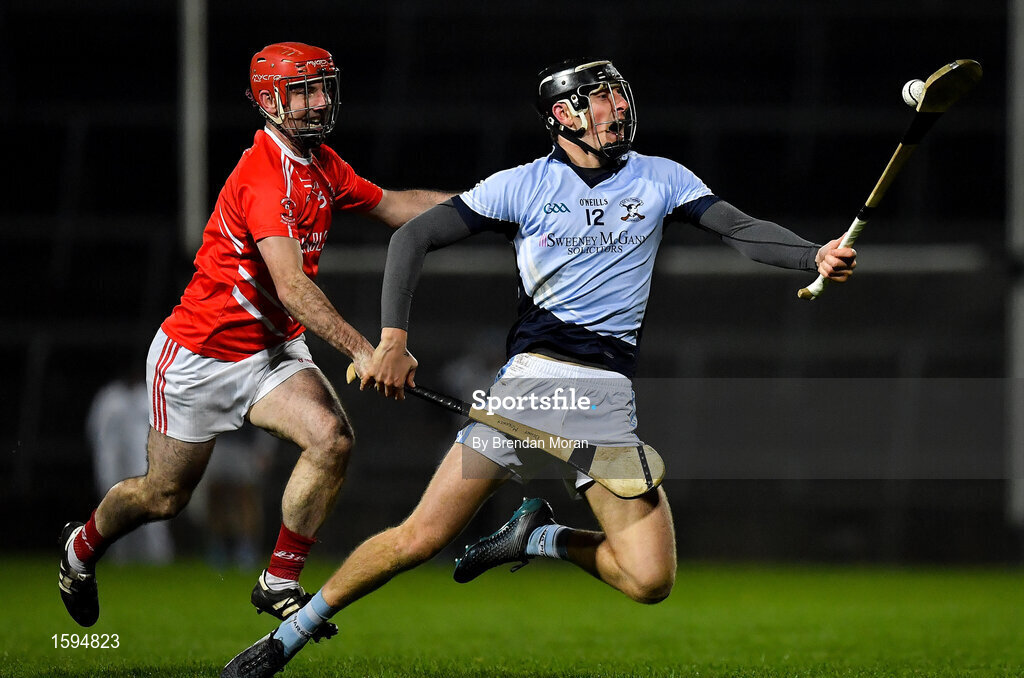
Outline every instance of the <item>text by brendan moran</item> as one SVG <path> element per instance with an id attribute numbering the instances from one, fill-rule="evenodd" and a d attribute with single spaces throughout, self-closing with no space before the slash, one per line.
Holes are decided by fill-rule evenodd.
<path id="1" fill-rule="evenodd" d="M 469 446 L 482 452 L 491 449 L 542 449 L 546 450 L 563 449 L 577 449 L 590 447 L 589 442 L 584 440 L 572 440 L 555 436 L 550 436 L 546 439 L 514 439 L 499 435 L 483 438 L 474 436 L 469 442 Z"/>

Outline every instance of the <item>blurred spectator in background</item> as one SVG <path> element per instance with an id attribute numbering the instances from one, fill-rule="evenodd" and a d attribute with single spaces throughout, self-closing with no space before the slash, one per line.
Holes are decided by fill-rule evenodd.
<path id="1" fill-rule="evenodd" d="M 206 526 L 207 543 L 206 556 L 211 565 L 218 568 L 233 567 L 241 569 L 253 568 L 259 563 L 264 526 L 263 488 L 262 477 L 270 468 L 272 457 L 278 444 L 275 438 L 247 423 L 240 429 L 220 435 L 198 492 L 192 503 L 203 507 L 202 518 Z"/>
<path id="2" fill-rule="evenodd" d="M 123 478 L 144 476 L 147 470 L 148 400 L 144 374 L 140 371 L 126 375 L 99 389 L 93 400 L 86 420 L 86 431 L 92 451 L 95 485 L 100 496 Z M 138 562 L 164 564 L 174 559 L 174 546 L 169 524 L 164 522 L 146 524 L 112 546 L 108 553 L 115 562 Z"/>

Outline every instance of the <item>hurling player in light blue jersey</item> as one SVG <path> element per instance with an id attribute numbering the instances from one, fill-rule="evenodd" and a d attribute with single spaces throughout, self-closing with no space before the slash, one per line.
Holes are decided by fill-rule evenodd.
<path id="1" fill-rule="evenodd" d="M 710 232 L 755 261 L 820 274 L 839 283 L 851 276 L 857 254 L 834 241 L 820 247 L 773 223 L 748 216 L 716 195 L 691 171 L 672 160 L 639 154 L 630 149 L 636 132 L 635 104 L 629 84 L 608 60 L 568 60 L 543 70 L 538 78 L 537 107 L 555 145 L 549 156 L 493 175 L 469 191 L 423 213 L 394 234 L 389 248 L 382 299 L 382 334 L 369 369 L 362 374 L 361 388 L 373 383 L 389 397 L 404 398 L 404 386 L 412 386 L 417 363 L 407 350 L 411 301 L 426 253 L 484 231 L 503 232 L 515 247 L 520 293 L 519 314 L 507 340 L 508 361 L 486 394 L 502 414 L 536 428 L 597 445 L 624 446 L 640 444 L 632 387 L 654 261 L 666 222 L 683 222 Z M 461 431 L 411 515 L 402 524 L 378 534 L 357 547 L 306 607 L 238 656 L 225 669 L 223 676 L 267 676 L 283 666 L 331 616 L 399 574 L 429 559 L 457 537 L 484 502 L 506 481 L 535 478 L 552 458 L 473 421 Z M 556 523 L 546 500 L 529 498 L 498 531 L 468 547 L 456 564 L 455 580 L 463 583 L 498 565 L 541 557 L 565 559 L 640 603 L 657 603 L 669 595 L 675 581 L 676 551 L 672 518 L 665 492 L 659 487 L 636 499 L 621 499 L 583 474 L 562 465 L 570 491 L 585 498 L 600 526 L 600 531 L 577 530 Z"/>

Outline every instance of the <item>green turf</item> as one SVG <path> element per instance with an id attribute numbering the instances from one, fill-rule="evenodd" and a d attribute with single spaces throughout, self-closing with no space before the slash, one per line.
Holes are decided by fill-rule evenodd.
<path id="1" fill-rule="evenodd" d="M 1019 570 L 961 569 L 904 569 L 682 565 L 674 593 L 664 604 L 640 606 L 562 563 L 535 563 L 515 575 L 498 569 L 465 586 L 453 583 L 448 570 L 430 566 L 406 574 L 336 617 L 342 634 L 330 641 L 305 648 L 288 666 L 285 677 L 365 676 L 370 677 L 551 676 L 850 677 L 1024 676 L 1024 574 Z M 56 564 L 49 559 L 0 559 L 5 587 L 2 597 L 5 623 L 0 636 L 0 677 L 128 676 L 216 676 L 222 664 L 273 626 L 265 615 L 257 616 L 247 602 L 255 573 L 220 573 L 195 562 L 163 568 L 103 566 L 100 571 L 102 618 L 90 633 L 119 634 L 119 649 L 54 649 L 53 634 L 83 632 L 66 616 L 56 590 Z M 310 585 L 321 582 L 330 570 L 313 562 L 302 578 Z"/>

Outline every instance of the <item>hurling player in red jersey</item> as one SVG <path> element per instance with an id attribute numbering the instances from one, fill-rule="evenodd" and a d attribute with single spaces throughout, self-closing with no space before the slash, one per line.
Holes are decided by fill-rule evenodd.
<path id="1" fill-rule="evenodd" d="M 314 281 L 334 210 L 360 211 L 394 228 L 452 194 L 421 190 L 385 191 L 357 175 L 324 141 L 337 122 L 340 76 L 329 51 L 300 43 L 281 43 L 267 46 L 251 58 L 249 95 L 267 122 L 222 187 L 195 260 L 196 271 L 179 304 L 162 325 L 151 346 L 147 366 L 151 426 L 147 448 L 149 467 L 145 476 L 126 479 L 111 488 L 86 523 L 68 522 L 63 531 L 59 582 L 62 599 L 74 620 L 85 627 L 94 624 L 99 614 L 95 564 L 110 543 L 144 523 L 174 517 L 184 508 L 207 466 L 218 434 L 240 428 L 244 419 L 299 446 L 302 450 L 282 497 L 282 523 L 277 544 L 251 595 L 255 607 L 283 620 L 310 599 L 297 582 L 307 554 L 341 487 L 353 439 L 351 427 L 335 391 L 311 359 L 302 334 L 307 328 L 366 369 L 375 347 L 342 317 Z"/>

